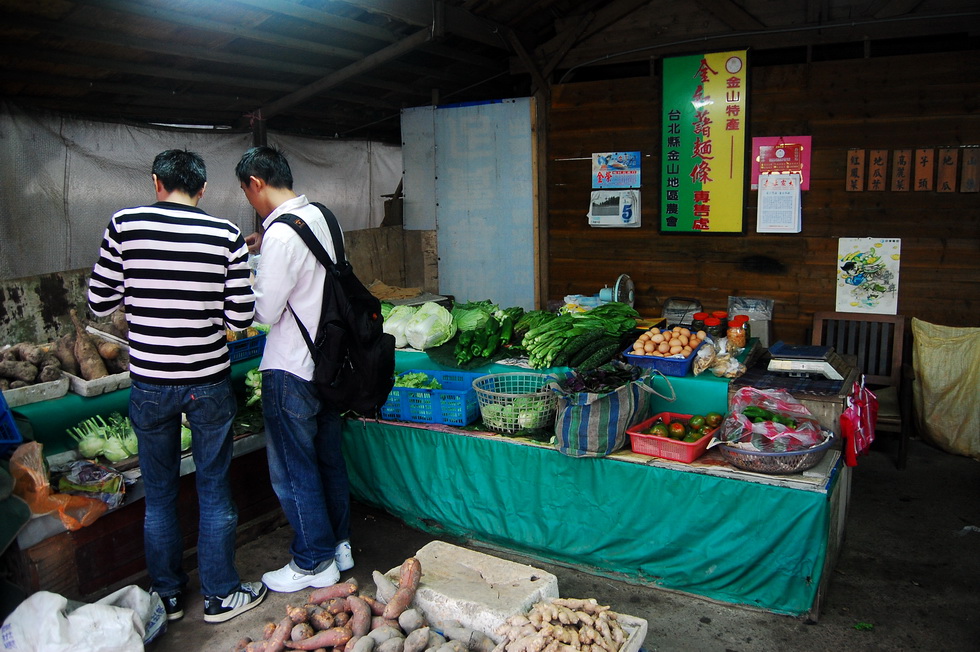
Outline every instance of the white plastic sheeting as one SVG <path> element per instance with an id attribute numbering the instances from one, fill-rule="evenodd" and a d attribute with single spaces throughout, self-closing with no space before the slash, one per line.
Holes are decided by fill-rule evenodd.
<path id="1" fill-rule="evenodd" d="M 182 148 L 195 151 L 205 159 L 209 181 L 200 207 L 209 213 L 233 220 L 247 234 L 255 229 L 255 217 L 234 174 L 234 167 L 251 142 L 251 134 L 194 131 L 146 127 L 79 120 L 57 115 L 29 115 L 9 103 L 0 104 L 0 278 L 11 279 L 88 267 L 94 263 L 109 216 L 120 208 L 155 202 L 150 175 L 153 157 L 165 149 Z M 294 175 L 294 190 L 330 207 L 347 231 L 378 227 L 383 219 L 384 195 L 394 193 L 402 174 L 401 148 L 367 141 L 329 141 L 268 133 L 268 143 L 283 150 L 289 160 Z"/>

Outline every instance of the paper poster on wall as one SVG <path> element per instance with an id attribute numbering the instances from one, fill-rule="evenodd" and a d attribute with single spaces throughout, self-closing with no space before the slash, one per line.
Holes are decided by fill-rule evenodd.
<path id="1" fill-rule="evenodd" d="M 665 58 L 663 62 L 662 175 L 660 229 L 664 232 L 728 233 L 743 231 L 743 202 L 748 94 L 746 50 Z"/>
<path id="2" fill-rule="evenodd" d="M 801 229 L 801 182 L 799 174 L 763 174 L 758 181 L 757 233 L 799 233 Z"/>
<path id="3" fill-rule="evenodd" d="M 640 152 L 613 152 L 593 153 L 592 158 L 592 189 L 613 188 L 640 188 Z"/>
<path id="4" fill-rule="evenodd" d="M 752 137 L 752 156 L 751 189 L 757 189 L 760 176 L 766 174 L 800 173 L 802 182 L 801 190 L 809 190 L 811 166 L 810 162 L 812 137 L 808 136 L 788 136 L 784 137 Z"/>
<path id="5" fill-rule="evenodd" d="M 595 227 L 621 227 L 633 228 L 641 226 L 640 215 L 640 191 L 635 189 L 629 190 L 601 190 L 592 192 L 588 213 L 589 225 Z"/>
<path id="6" fill-rule="evenodd" d="M 897 315 L 898 282 L 899 278 L 901 239 L 863 238 L 840 238 L 838 250 L 836 310 L 840 312 L 853 312 Z"/>

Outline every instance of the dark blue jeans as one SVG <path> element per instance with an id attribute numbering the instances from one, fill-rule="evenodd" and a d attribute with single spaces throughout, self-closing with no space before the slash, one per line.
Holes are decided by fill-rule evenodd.
<path id="1" fill-rule="evenodd" d="M 295 564 L 301 569 L 311 571 L 334 558 L 336 543 L 349 538 L 350 520 L 349 480 L 341 446 L 341 417 L 335 410 L 324 407 L 319 399 L 313 384 L 283 370 L 267 370 L 262 372 L 262 399 L 270 473 L 273 488 L 294 531 L 294 536 L 290 549 Z"/>
<path id="2" fill-rule="evenodd" d="M 192 435 L 192 450 L 200 515 L 197 551 L 201 590 L 204 595 L 227 596 L 241 584 L 234 562 L 237 509 L 231 495 L 229 479 L 233 437 L 231 428 L 237 407 L 230 377 L 218 383 L 209 385 L 158 385 L 132 382 L 129 415 L 138 438 L 140 467 L 146 494 L 145 503 L 144 543 L 147 566 L 153 590 L 166 597 L 181 591 L 189 579 L 182 567 L 183 543 L 177 508 L 180 473 L 180 434 L 181 414 L 186 413 Z"/>

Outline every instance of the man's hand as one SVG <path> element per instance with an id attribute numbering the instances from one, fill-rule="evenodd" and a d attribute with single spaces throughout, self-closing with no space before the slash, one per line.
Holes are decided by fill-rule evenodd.
<path id="1" fill-rule="evenodd" d="M 260 252 L 262 240 L 262 234 L 255 232 L 245 237 L 245 241 L 248 247 L 248 251 L 253 254 L 257 254 Z"/>

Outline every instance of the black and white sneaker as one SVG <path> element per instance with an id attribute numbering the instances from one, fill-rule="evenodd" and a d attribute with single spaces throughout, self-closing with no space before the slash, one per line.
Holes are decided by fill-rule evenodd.
<path id="1" fill-rule="evenodd" d="M 238 589 L 225 597 L 215 596 L 206 596 L 204 602 L 204 621 L 214 623 L 223 622 L 231 619 L 259 605 L 267 595 L 268 589 L 262 582 L 243 582 Z"/>
<path id="2" fill-rule="evenodd" d="M 184 614 L 184 602 L 182 592 L 175 593 L 177 594 L 161 598 L 162 600 L 167 619 L 169 621 L 175 621 L 181 619 Z"/>

